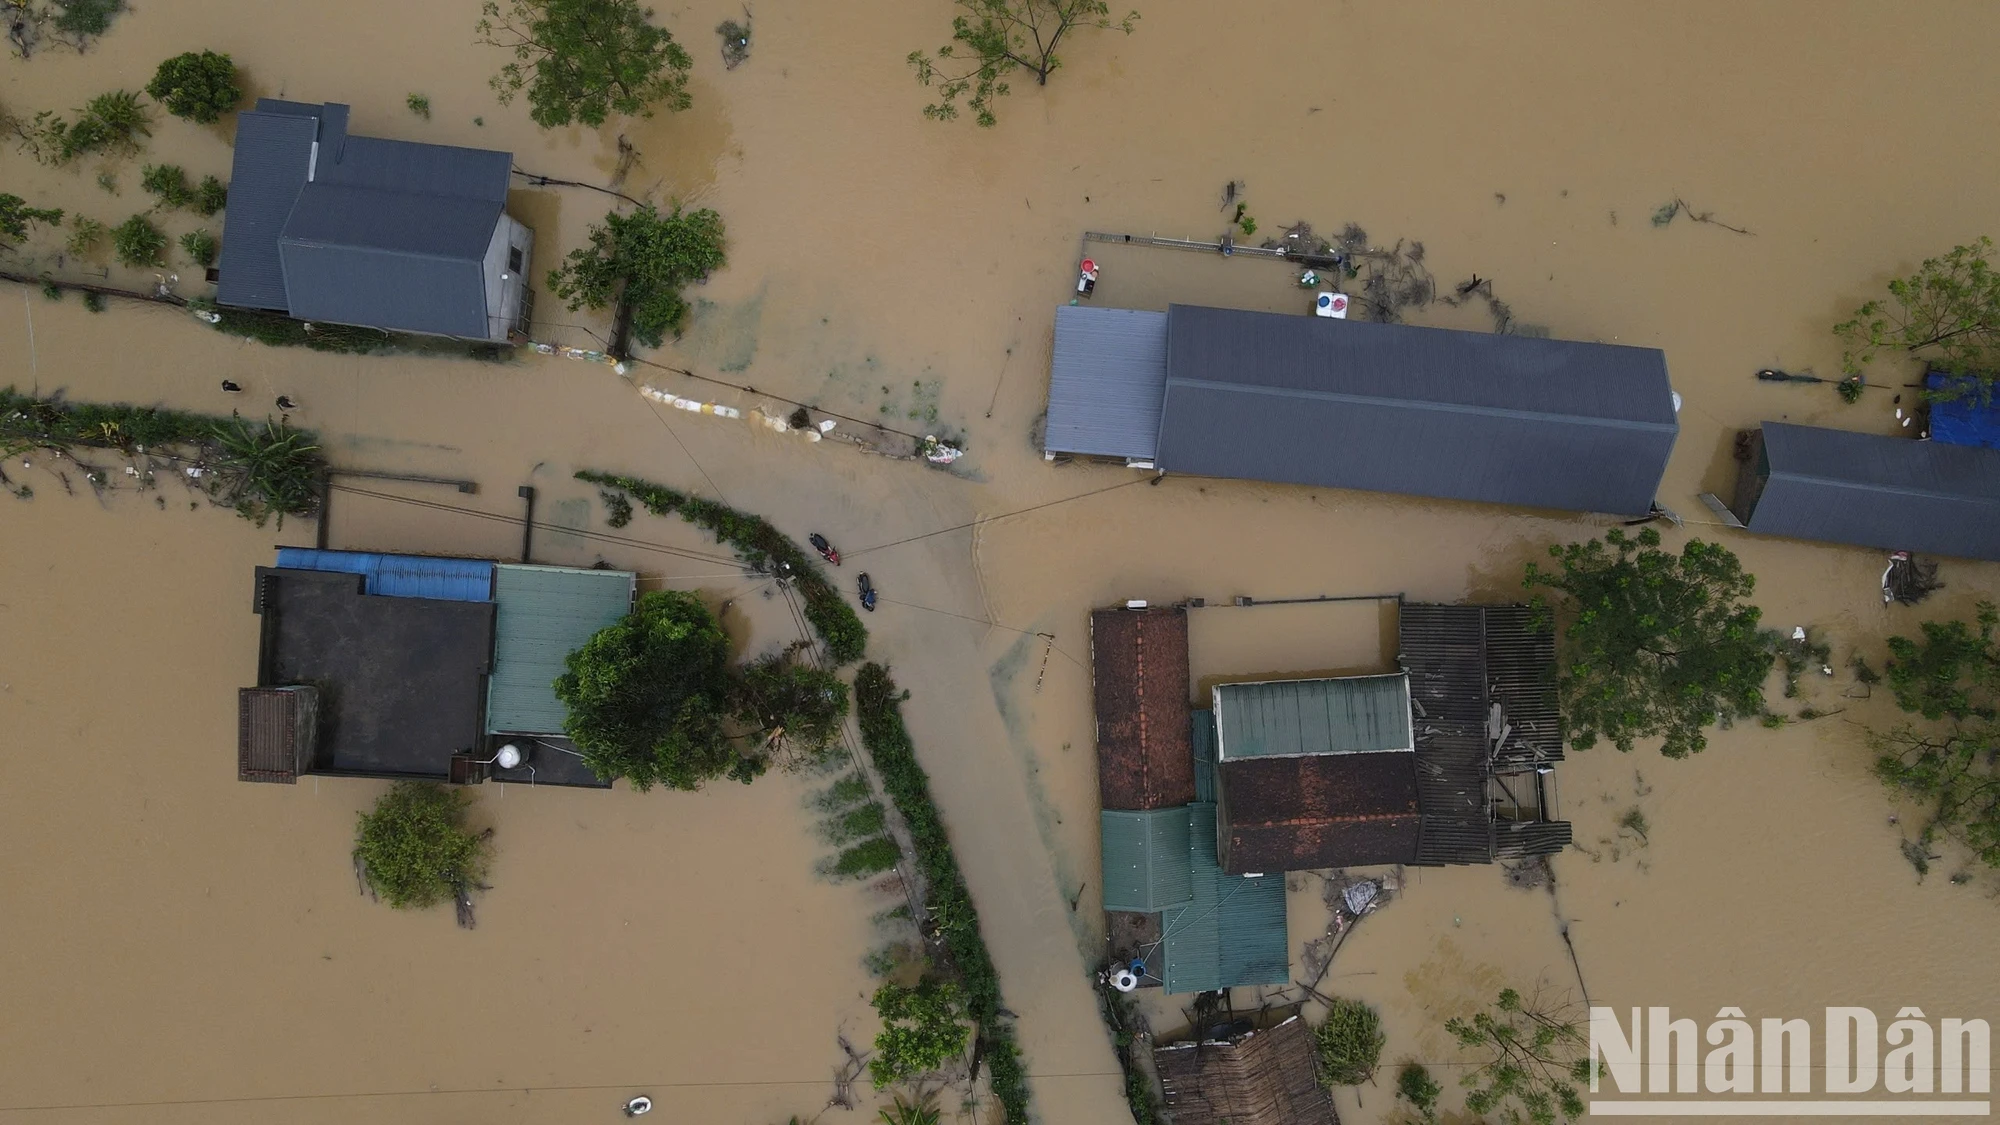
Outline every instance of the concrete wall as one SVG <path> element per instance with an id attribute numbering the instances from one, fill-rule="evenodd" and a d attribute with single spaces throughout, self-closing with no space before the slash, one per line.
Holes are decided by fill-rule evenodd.
<path id="1" fill-rule="evenodd" d="M 533 231 L 503 212 L 497 224 L 483 261 L 489 326 L 488 339 L 504 343 L 519 315 L 532 268 Z M 520 251 L 521 269 L 509 269 L 509 250 Z"/>

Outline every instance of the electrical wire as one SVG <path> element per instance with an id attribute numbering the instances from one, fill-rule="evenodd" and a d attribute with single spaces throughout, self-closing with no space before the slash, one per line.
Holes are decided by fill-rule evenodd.
<path id="1" fill-rule="evenodd" d="M 740 559 L 658 544 L 630 537 L 603 532 L 572 528 L 541 521 L 534 521 L 532 527 L 623 546 L 627 546 L 690 560 L 720 565 L 742 565 Z M 434 500 L 390 494 L 336 483 L 330 490 L 470 516 L 517 526 L 521 522 L 518 518 L 499 513 Z"/>
<path id="2" fill-rule="evenodd" d="M 978 525 L 1029 513 L 1136 485 L 1150 483 L 1154 477 L 1143 477 L 1136 479 L 990 516 L 981 516 L 971 521 L 889 542 L 845 552 L 843 557 L 852 557 L 970 528 Z"/>

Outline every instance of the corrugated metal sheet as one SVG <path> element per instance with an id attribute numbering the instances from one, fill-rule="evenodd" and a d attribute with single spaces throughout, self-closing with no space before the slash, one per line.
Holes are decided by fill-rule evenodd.
<path id="1" fill-rule="evenodd" d="M 1189 805 L 1192 902 L 1188 906 L 1163 912 L 1162 976 L 1167 994 L 1207 991 L 1228 987 L 1282 983 L 1288 979 L 1289 969 L 1284 877 L 1225 876 L 1216 862 L 1215 838 L 1216 807 L 1210 803 Z"/>
<path id="2" fill-rule="evenodd" d="M 1148 913 L 1191 903 L 1189 819 L 1186 806 L 1139 811 L 1105 810 L 1100 813 L 1102 849 L 1102 882 L 1104 909 Z"/>
<path id="3" fill-rule="evenodd" d="M 277 566 L 287 569 L 359 574 L 365 577 L 364 593 L 379 596 L 419 598 L 450 601 L 483 602 L 492 600 L 495 564 L 489 561 L 457 558 L 323 550 L 287 547 L 278 549 Z"/>
<path id="4" fill-rule="evenodd" d="M 1192 711 L 1192 749 L 1194 764 L 1196 802 L 1213 802 L 1217 801 L 1215 778 L 1216 752 L 1216 729 L 1213 711 L 1206 709 Z"/>
<path id="5" fill-rule="evenodd" d="M 1150 461 L 1155 457 L 1166 381 L 1167 313 L 1073 305 L 1057 308 L 1044 448 L 1048 452 Z"/>
<path id="6" fill-rule="evenodd" d="M 1745 524 L 1754 532 L 1893 550 L 1908 550 L 1967 558 L 2000 560 L 2000 450 L 1988 449 L 1766 421 L 1762 426 L 1764 449 L 1771 472 Z"/>
<path id="7" fill-rule="evenodd" d="M 497 608 L 494 667 L 489 680 L 487 722 L 490 733 L 561 734 L 566 713 L 552 686 L 563 672 L 567 655 L 583 645 L 591 635 L 629 613 L 636 579 L 632 572 L 502 564 L 496 568 L 493 593 Z"/>
<path id="8" fill-rule="evenodd" d="M 288 237 L 280 243 L 291 315 L 303 320 L 481 339 L 489 335 L 483 267 L 480 261 L 419 256 L 372 249 L 295 241 Z"/>
<path id="9" fill-rule="evenodd" d="M 261 99 L 257 110 L 238 114 L 218 275 L 217 302 L 228 306 L 284 311 L 288 306 L 278 243 L 289 214 L 307 176 L 317 125 L 315 118 L 300 115 L 290 103 L 276 103 Z"/>
<path id="10" fill-rule="evenodd" d="M 1171 472 L 1370 490 L 1558 509 L 1640 516 L 1650 510 L 1678 430 L 1663 353 L 1653 349 L 1176 305 L 1169 309 L 1166 388 L 1158 447 L 1158 466 Z"/>
<path id="11" fill-rule="evenodd" d="M 1213 692 L 1218 734 L 1218 761 L 1252 757 L 1412 749 L 1408 677 L 1397 673 L 1377 676 L 1217 685 Z"/>
<path id="12" fill-rule="evenodd" d="M 1996 401 L 1992 386 L 1972 376 L 1957 376 L 1933 371 L 1926 375 L 1926 388 L 1933 393 L 1950 391 L 1954 397 L 1929 403 L 1929 440 L 1955 445 L 2000 449 L 2000 401 Z"/>

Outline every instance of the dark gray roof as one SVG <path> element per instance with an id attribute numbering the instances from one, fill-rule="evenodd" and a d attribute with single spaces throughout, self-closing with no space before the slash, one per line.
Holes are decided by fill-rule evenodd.
<path id="1" fill-rule="evenodd" d="M 317 124 L 312 118 L 267 110 L 267 105 L 289 106 L 260 100 L 258 110 L 238 114 L 233 167 L 225 216 L 225 233 L 220 254 L 217 301 L 227 306 L 282 310 L 288 309 L 278 241 L 297 195 L 306 181 Z"/>
<path id="2" fill-rule="evenodd" d="M 1177 305 L 1169 310 L 1166 389 L 1157 462 L 1166 471 L 1628 515 L 1649 511 L 1678 430 L 1663 354 L 1654 349 Z"/>
<path id="3" fill-rule="evenodd" d="M 1044 448 L 1047 452 L 1146 460 L 1154 459 L 1166 382 L 1167 314 L 1157 312 L 1072 305 L 1057 308 Z"/>
<path id="4" fill-rule="evenodd" d="M 1902 549 L 1969 558 L 2000 560 L 2000 451 L 1767 421 L 1761 428 L 1770 477 L 1745 524 L 1755 532 L 1888 549 Z"/>
<path id="5" fill-rule="evenodd" d="M 505 204 L 511 165 L 510 153 L 349 136 L 346 105 L 319 106 L 263 99 L 255 112 L 242 115 L 226 223 L 218 299 L 224 304 L 283 309 L 297 318 L 481 338 L 489 334 L 483 258 Z"/>

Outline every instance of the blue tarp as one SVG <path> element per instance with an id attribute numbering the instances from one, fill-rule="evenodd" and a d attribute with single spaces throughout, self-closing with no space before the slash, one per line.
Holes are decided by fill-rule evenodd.
<path id="1" fill-rule="evenodd" d="M 278 549 L 277 565 L 281 568 L 360 574 L 366 578 L 364 592 L 370 595 L 470 602 L 492 601 L 494 562 L 481 560 L 283 547 Z"/>
<path id="2" fill-rule="evenodd" d="M 1948 400 L 1932 402 L 1929 407 L 1931 440 L 1954 445 L 2000 449 L 2000 396 L 1971 376 L 1956 376 L 1934 371 L 1926 375 L 1925 386 L 1930 392 L 1955 391 L 1957 396 Z"/>

